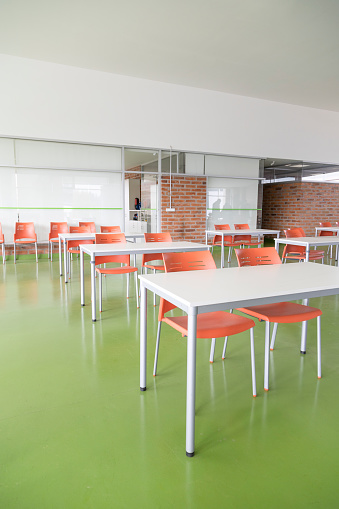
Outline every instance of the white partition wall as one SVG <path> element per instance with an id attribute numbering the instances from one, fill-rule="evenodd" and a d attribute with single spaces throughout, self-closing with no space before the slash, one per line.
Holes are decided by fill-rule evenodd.
<path id="1" fill-rule="evenodd" d="M 0 218 L 7 243 L 12 243 L 15 221 L 34 221 L 39 242 L 46 242 L 48 238 L 49 226 L 50 221 L 67 221 L 69 225 L 76 225 L 81 221 L 95 221 L 98 232 L 100 225 L 118 225 L 123 229 L 123 191 L 121 165 L 121 149 L 112 147 L 25 140 L 0 139 Z"/>
<path id="2" fill-rule="evenodd" d="M 205 155 L 205 174 L 209 175 L 207 183 L 207 229 L 213 229 L 215 224 L 229 224 L 231 228 L 237 223 L 248 223 L 251 229 L 257 227 L 258 194 L 259 160 L 255 159 L 220 156 Z"/>

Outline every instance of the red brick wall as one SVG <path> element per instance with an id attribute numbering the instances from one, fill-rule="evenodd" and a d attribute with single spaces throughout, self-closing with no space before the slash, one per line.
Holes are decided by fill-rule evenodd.
<path id="1" fill-rule="evenodd" d="M 162 176 L 161 181 L 161 230 L 170 232 L 173 240 L 181 240 L 205 242 L 206 216 L 206 196 L 207 182 L 206 177 L 172 177 L 172 207 L 175 208 L 175 212 L 166 212 L 166 208 L 170 208 L 170 195 L 169 176 Z"/>
<path id="2" fill-rule="evenodd" d="M 282 230 L 293 227 L 302 227 L 305 231 L 306 235 L 315 236 L 315 227 L 319 226 L 319 222 L 329 221 L 333 223 L 339 220 L 339 185 L 334 184 L 316 183 L 303 183 L 266 184 L 264 187 L 262 213 L 262 227 Z"/>

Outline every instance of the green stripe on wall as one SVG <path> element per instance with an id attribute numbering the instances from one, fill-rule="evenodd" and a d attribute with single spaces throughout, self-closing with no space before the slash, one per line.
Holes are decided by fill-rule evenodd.
<path id="1" fill-rule="evenodd" d="M 0 209 L 5 209 L 10 210 L 8 209 L 19 210 L 122 210 L 122 208 L 108 207 L 4 207 L 0 206 Z"/>
<path id="2" fill-rule="evenodd" d="M 243 210 L 248 211 L 252 210 L 255 211 L 260 211 L 263 209 L 251 208 L 221 208 L 223 209 L 217 208 L 207 208 L 207 210 L 227 211 L 239 211 Z"/>

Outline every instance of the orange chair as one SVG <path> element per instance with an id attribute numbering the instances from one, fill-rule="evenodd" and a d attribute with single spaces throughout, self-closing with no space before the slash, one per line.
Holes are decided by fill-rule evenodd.
<path id="1" fill-rule="evenodd" d="M 37 237 L 35 231 L 33 222 L 16 222 L 15 226 L 14 241 L 14 263 L 16 263 L 16 245 L 29 244 L 35 244 L 36 261 L 38 264 L 37 245 Z"/>
<path id="2" fill-rule="evenodd" d="M 100 232 L 103 233 L 117 233 L 121 232 L 121 230 L 120 226 L 100 226 Z"/>
<path id="3" fill-rule="evenodd" d="M 233 247 L 238 247 L 241 245 L 241 241 L 235 241 L 232 236 L 225 236 L 224 234 L 224 246 L 229 248 L 228 257 L 228 263 L 230 263 L 232 254 Z M 213 245 L 217 245 L 221 246 L 222 239 L 222 235 L 215 235 L 213 239 L 212 246 L 212 254 L 213 252 Z M 230 230 L 230 228 L 229 224 L 214 224 L 215 230 Z"/>
<path id="4" fill-rule="evenodd" d="M 2 252 L 3 264 L 4 264 L 6 259 L 5 252 L 5 243 L 4 236 L 2 232 L 2 227 L 0 222 L 0 243 L 2 247 Z"/>
<path id="5" fill-rule="evenodd" d="M 295 260 L 304 261 L 306 260 L 306 249 L 304 246 L 290 245 L 286 244 L 284 248 L 282 258 L 286 264 L 287 259 Z M 286 238 L 305 237 L 305 231 L 301 228 L 291 228 L 284 231 Z M 324 261 L 324 251 L 316 250 L 311 250 L 309 253 L 309 260 L 312 261 L 320 260 Z"/>
<path id="6" fill-rule="evenodd" d="M 96 233 L 96 231 L 95 222 L 79 222 L 79 226 L 82 227 L 88 227 L 90 233 Z"/>
<path id="7" fill-rule="evenodd" d="M 51 260 L 52 262 L 53 248 L 53 243 L 59 243 L 59 239 L 58 234 L 61 233 L 67 233 L 68 229 L 67 222 L 50 222 L 50 229 L 48 241 L 48 258 L 49 256 L 49 251 L 51 256 Z"/>
<path id="8" fill-rule="evenodd" d="M 322 231 L 322 229 L 319 233 L 319 236 L 333 236 L 337 234 L 335 232 L 327 231 Z M 319 222 L 319 226 L 324 227 L 330 227 L 332 226 L 330 222 Z M 332 259 L 332 251 L 333 245 L 329 246 L 327 253 L 328 254 L 330 248 L 330 256 Z"/>
<path id="9" fill-rule="evenodd" d="M 70 261 L 70 256 L 74 254 L 80 254 L 80 251 L 79 246 L 82 244 L 93 244 L 95 240 L 68 240 L 67 243 L 68 263 L 69 273 L 71 272 L 70 269 L 71 266 Z M 91 233 L 90 228 L 85 226 L 70 226 L 70 233 Z"/>
<path id="10" fill-rule="evenodd" d="M 163 257 L 162 253 L 155 253 L 151 254 L 143 254 L 142 259 L 142 268 L 146 274 L 148 269 L 153 270 L 153 273 L 156 273 L 157 270 L 164 271 L 164 266 L 161 262 L 161 264 L 148 263 L 155 261 L 159 261 L 163 262 Z M 144 233 L 144 237 L 146 242 L 172 242 L 171 236 L 169 232 L 164 232 L 162 233 Z M 156 304 L 156 294 L 154 294 L 154 307 Z"/>
<path id="11" fill-rule="evenodd" d="M 308 306 L 290 302 L 278 303 L 254 306 L 237 309 L 246 314 L 266 322 L 265 333 L 265 342 L 266 346 L 270 340 L 270 323 L 274 323 L 273 332 L 270 347 L 273 351 L 278 323 L 295 323 L 307 321 L 317 317 L 317 372 L 318 378 L 321 378 L 321 325 L 320 318 L 322 314 L 322 310 Z M 239 267 L 248 266 L 254 266 L 268 264 L 280 264 L 282 263 L 276 250 L 272 247 L 247 250 L 245 249 L 235 249 Z M 264 388 L 268 391 L 268 382 L 269 378 L 268 365 L 268 358 L 265 362 L 265 377 Z M 226 351 L 227 337 L 224 346 L 223 358 Z"/>
<path id="12" fill-rule="evenodd" d="M 137 306 L 139 309 L 139 297 L 137 273 L 138 269 L 130 265 L 130 255 L 110 255 L 108 256 L 97 256 L 95 259 L 95 266 L 104 264 L 104 268 L 98 267 L 94 268 L 99 275 L 99 311 L 102 312 L 102 274 L 106 275 L 119 274 L 128 274 L 127 289 L 127 298 L 129 298 L 129 274 L 135 272 Z M 95 235 L 95 242 L 98 244 L 126 243 L 126 239 L 124 233 L 100 233 Z M 107 263 L 117 263 L 124 264 L 119 267 L 109 268 L 105 267 Z"/>
<path id="13" fill-rule="evenodd" d="M 250 330 L 251 355 L 252 379 L 252 386 L 253 396 L 256 397 L 255 353 L 254 355 L 254 337 L 253 333 L 254 321 L 250 319 L 237 315 L 222 311 L 198 314 L 197 319 L 197 330 L 196 334 L 197 338 L 212 338 L 211 355 L 214 354 L 215 337 L 218 337 L 234 335 L 245 331 Z M 165 272 L 175 272 L 197 270 L 217 269 L 211 253 L 208 251 L 200 252 L 163 253 Z M 159 349 L 161 326 L 162 322 L 166 323 L 179 332 L 184 336 L 188 335 L 188 316 L 165 316 L 166 313 L 176 308 L 176 306 L 161 298 L 160 303 L 158 319 L 158 326 L 153 376 L 156 376 Z M 210 355 L 210 360 L 212 363 L 213 359 Z"/>
<path id="14" fill-rule="evenodd" d="M 234 242 L 237 242 L 239 246 L 240 245 L 249 247 L 251 246 L 255 246 L 260 247 L 263 242 L 263 240 L 259 240 L 251 237 L 251 235 L 236 235 L 234 238 Z M 249 229 L 249 225 L 247 224 L 234 224 L 235 231 L 236 230 L 244 230 Z"/>

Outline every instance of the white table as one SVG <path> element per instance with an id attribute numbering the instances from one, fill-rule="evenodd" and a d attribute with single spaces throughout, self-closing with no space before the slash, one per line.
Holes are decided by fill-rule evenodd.
<path id="1" fill-rule="evenodd" d="M 92 310 L 92 321 L 96 322 L 96 291 L 95 268 L 95 257 L 101 256 L 146 254 L 172 252 L 202 251 L 209 250 L 207 245 L 190 242 L 183 242 L 145 242 L 135 243 L 93 244 L 86 244 L 80 245 L 80 265 L 81 287 L 81 306 L 85 305 L 84 265 L 84 252 L 90 256 L 91 270 L 91 288 Z"/>
<path id="2" fill-rule="evenodd" d="M 318 236 L 314 237 L 306 237 L 284 238 L 275 238 L 275 248 L 279 253 L 279 244 L 284 244 L 301 246 L 305 247 L 306 262 L 309 261 L 309 255 L 311 247 L 319 247 L 336 245 L 336 261 L 338 258 L 338 254 L 339 236 L 332 236 L 334 237 L 326 236 Z"/>
<path id="3" fill-rule="evenodd" d="M 280 235 L 280 230 L 260 229 L 231 230 L 218 230 L 212 229 L 205 231 L 206 239 L 206 246 L 208 242 L 208 235 L 219 235 L 222 237 L 221 244 L 222 249 L 221 250 L 221 267 L 224 268 L 224 236 L 246 235 L 257 236 L 258 238 L 258 245 L 261 236 L 272 234 L 270 235 L 276 235 L 278 239 Z M 228 260 L 230 262 L 230 256 Z"/>
<path id="4" fill-rule="evenodd" d="M 280 302 L 293 300 L 327 296 L 339 293 L 339 272 L 336 267 L 320 264 L 305 263 L 301 264 L 286 264 L 267 266 L 219 269 L 214 270 L 145 275 L 139 276 L 141 293 L 140 338 L 140 391 L 146 391 L 147 312 L 147 289 L 159 295 L 174 304 L 188 314 L 187 363 L 186 423 L 186 456 L 193 456 L 195 448 L 195 402 L 196 380 L 196 338 L 197 314 L 215 311 L 232 309 L 254 305 Z M 265 344 L 265 370 L 264 385 L 268 387 L 269 361 L 269 340 Z"/>
<path id="5" fill-rule="evenodd" d="M 339 232 L 339 227 L 315 227 L 316 235 L 317 236 L 319 231 L 326 231 L 335 233 L 337 236 Z"/>
<path id="6" fill-rule="evenodd" d="M 64 263 L 65 283 L 68 283 L 68 273 L 69 271 L 67 265 L 67 240 L 95 240 L 95 233 L 59 233 L 59 262 L 60 276 L 62 276 L 62 241 L 64 244 Z M 127 240 L 132 239 L 133 242 L 136 242 L 136 239 L 141 238 L 139 239 L 144 239 L 144 234 L 125 234 L 125 237 Z M 119 231 L 115 233 L 120 233 Z"/>

